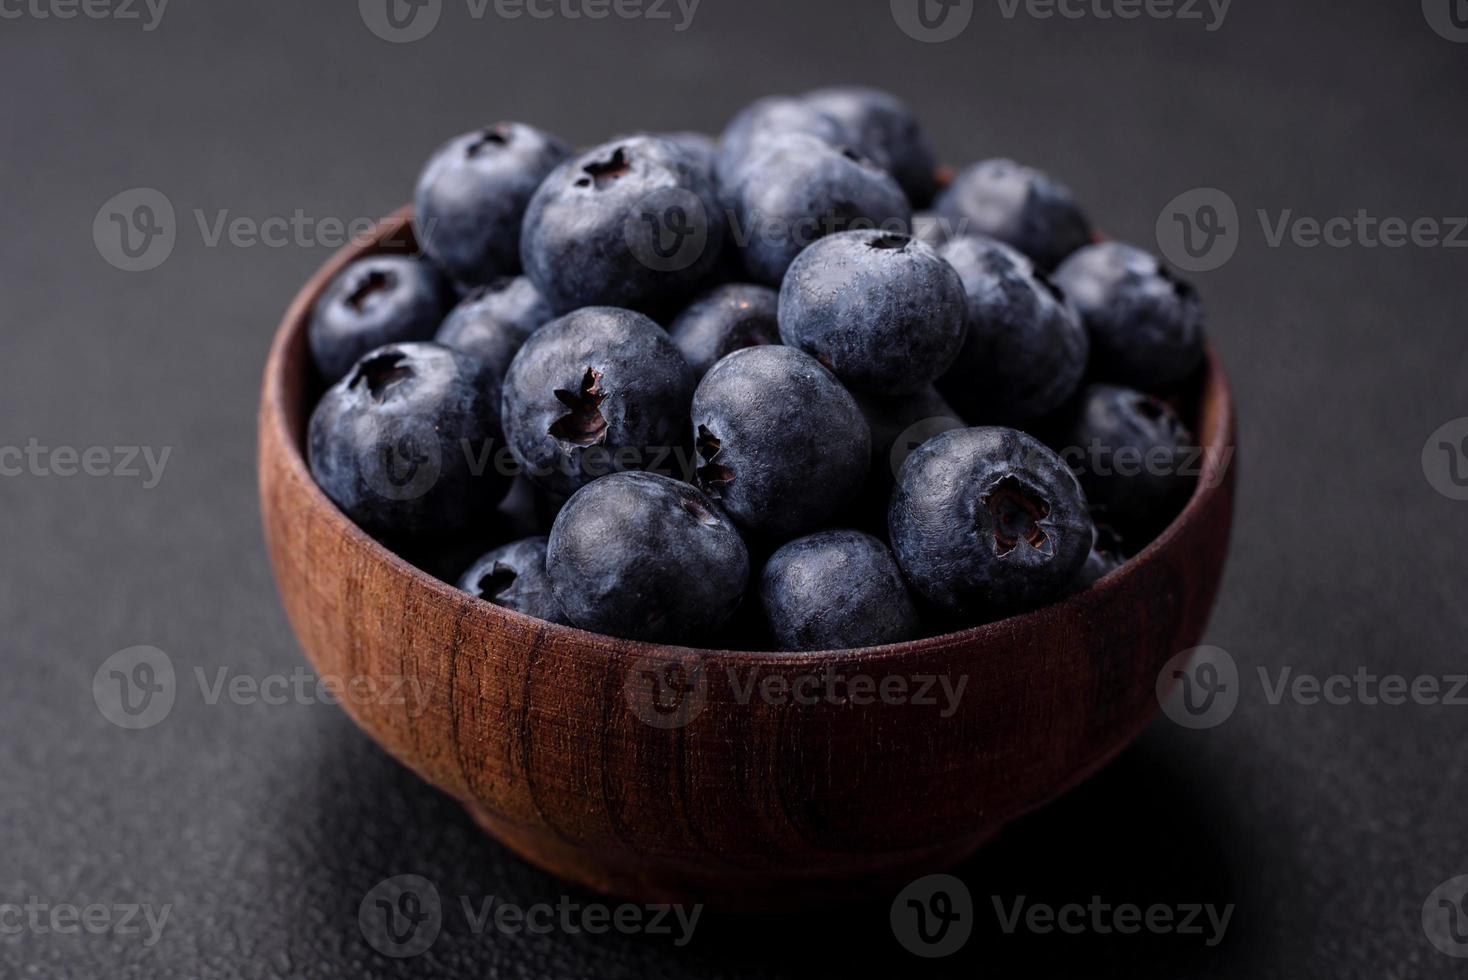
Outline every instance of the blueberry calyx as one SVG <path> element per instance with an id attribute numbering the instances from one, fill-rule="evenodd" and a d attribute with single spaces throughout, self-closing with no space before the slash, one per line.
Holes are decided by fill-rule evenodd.
<path id="1" fill-rule="evenodd" d="M 482 130 L 473 141 L 468 144 L 465 150 L 466 158 L 475 158 L 488 147 L 502 147 L 508 145 L 510 136 L 510 128 L 503 122 L 492 127 Z"/>
<path id="2" fill-rule="evenodd" d="M 576 180 L 576 186 L 583 187 L 594 186 L 598 189 L 602 189 L 631 171 L 631 162 L 624 148 L 618 147 L 606 161 L 593 161 L 583 167 L 583 171 L 587 176 Z"/>
<path id="3" fill-rule="evenodd" d="M 980 499 L 994 520 L 994 536 L 999 557 L 1012 552 L 1023 539 L 1037 550 L 1049 554 L 1053 548 L 1040 522 L 1049 517 L 1051 510 L 1049 503 L 1012 474 L 1003 478 Z"/>
<path id="4" fill-rule="evenodd" d="M 513 586 L 518 577 L 515 570 L 502 562 L 496 562 L 488 574 L 484 575 L 478 582 L 478 590 L 481 598 L 497 605 L 503 605 L 498 600 Z"/>
<path id="5" fill-rule="evenodd" d="M 685 498 L 681 503 L 682 508 L 701 524 L 708 527 L 718 527 L 720 522 L 717 516 L 697 500 L 690 498 Z"/>
<path id="6" fill-rule="evenodd" d="M 715 499 L 721 499 L 723 488 L 734 482 L 735 474 L 731 468 L 717 462 L 718 457 L 722 450 L 722 442 L 705 426 L 699 425 L 696 447 L 698 455 L 704 463 L 696 469 L 697 481 L 701 489 Z"/>
<path id="7" fill-rule="evenodd" d="M 888 233 L 877 236 L 867 242 L 868 247 L 874 250 L 891 250 L 900 251 L 906 248 L 912 241 L 911 236 L 895 233 Z"/>
<path id="8" fill-rule="evenodd" d="M 588 366 L 582 379 L 579 390 L 556 389 L 553 396 L 568 409 L 566 414 L 557 419 L 548 430 L 548 434 L 567 447 L 588 447 L 604 443 L 608 424 L 599 407 L 607 396 L 601 385 L 602 374 Z"/>
<path id="9" fill-rule="evenodd" d="M 373 269 L 359 282 L 345 300 L 346 305 L 356 312 L 362 312 L 371 298 L 378 294 L 389 291 L 397 286 L 397 277 L 389 272 Z"/>
<path id="10" fill-rule="evenodd" d="M 401 351 L 392 351 L 364 360 L 358 367 L 356 375 L 349 386 L 355 388 L 365 383 L 372 398 L 380 403 L 383 399 L 387 390 L 394 385 L 413 376 L 414 372 L 412 367 L 405 363 L 406 357 Z"/>

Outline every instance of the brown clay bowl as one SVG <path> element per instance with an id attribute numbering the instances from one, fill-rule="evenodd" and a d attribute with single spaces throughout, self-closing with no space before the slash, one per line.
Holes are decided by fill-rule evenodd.
<path id="1" fill-rule="evenodd" d="M 1015 818 L 1064 793 L 1115 756 L 1155 716 L 1158 672 L 1172 656 L 1198 643 L 1215 598 L 1230 530 L 1234 472 L 1224 463 L 1235 436 L 1229 390 L 1216 359 L 1183 405 L 1210 458 L 1194 495 L 1178 519 L 1139 556 L 1092 588 L 1039 611 L 950 635 L 873 649 L 791 654 L 696 650 L 624 641 L 532 620 L 471 597 L 409 565 L 354 526 L 314 484 L 303 456 L 303 436 L 311 409 L 306 332 L 311 304 L 334 274 L 356 257 L 385 247 L 412 248 L 406 210 L 381 223 L 375 242 L 343 249 L 305 285 L 280 326 L 266 368 L 260 412 L 259 472 L 265 533 L 284 607 L 305 651 L 321 675 L 356 680 L 406 697 L 343 698 L 347 711 L 368 734 L 421 777 L 458 799 L 490 833 L 529 861 L 591 888 L 642 901 L 686 901 L 750 910 L 784 908 L 880 893 L 959 861 Z M 934 688 L 920 698 L 925 677 L 966 681 L 955 707 Z M 901 681 L 907 693 L 881 697 L 877 685 Z M 836 694 L 828 695 L 812 678 L 837 677 Z"/>

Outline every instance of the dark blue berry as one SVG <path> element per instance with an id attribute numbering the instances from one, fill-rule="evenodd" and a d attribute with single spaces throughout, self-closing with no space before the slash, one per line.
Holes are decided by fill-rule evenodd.
<path id="1" fill-rule="evenodd" d="M 1096 524 L 1092 548 L 1073 586 L 1074 590 L 1079 591 L 1090 587 L 1112 572 L 1118 570 L 1125 563 L 1126 557 L 1120 538 L 1106 525 Z"/>
<path id="2" fill-rule="evenodd" d="M 740 535 L 700 490 L 669 478 L 646 473 L 623 473 L 595 481 L 572 496 L 555 521 L 549 540 L 546 567 L 557 598 L 571 622 L 585 629 L 624 638 L 667 643 L 689 642 L 710 636 L 734 611 L 747 587 L 750 559 Z"/>
<path id="3" fill-rule="evenodd" d="M 844 125 L 855 141 L 876 159 L 881 159 L 915 206 L 924 206 L 932 199 L 936 190 L 937 156 L 915 114 L 907 104 L 891 93 L 864 87 L 833 87 L 813 91 L 803 98 L 807 104 L 835 118 Z"/>
<path id="4" fill-rule="evenodd" d="M 816 533 L 790 542 L 775 552 L 764 568 L 761 581 L 761 601 L 777 649 L 795 651 L 834 650 L 875 646 L 912 639 L 919 633 L 919 615 L 891 551 L 877 538 L 851 529 Z"/>
<path id="5" fill-rule="evenodd" d="M 1017 610 L 1057 598 L 1071 586 L 1091 551 L 1093 530 L 1083 493 L 1074 476 L 1057 455 L 1027 434 L 1005 428 L 974 428 L 947 432 L 925 443 L 910 456 L 899 477 L 888 517 L 893 550 L 908 580 L 921 595 L 941 609 L 970 618 L 997 611 Z"/>
<path id="6" fill-rule="evenodd" d="M 912 236 L 936 249 L 940 249 L 953 238 L 951 221 L 933 211 L 923 211 L 913 214 L 911 228 Z"/>
<path id="7" fill-rule="evenodd" d="M 772 537 L 788 537 L 816 529 L 853 500 L 862 487 L 870 464 L 870 431 L 854 399 L 826 369 L 808 355 L 787 346 L 761 346 L 738 351 L 715 364 L 694 392 L 692 415 L 698 460 L 697 481 L 743 529 Z"/>
<path id="8" fill-rule="evenodd" d="M 528 538 L 496 548 L 481 557 L 464 573 L 459 582 L 459 588 L 471 595 L 506 609 L 549 622 L 564 623 L 568 621 L 553 592 L 546 570 L 547 537 L 541 536 Z"/>
<path id="9" fill-rule="evenodd" d="M 1170 522 L 1186 502 L 1194 486 L 1197 457 L 1193 437 L 1178 415 L 1165 403 L 1140 391 L 1097 383 L 1083 389 L 1068 428 L 1058 442 L 1061 456 L 1077 473 L 1096 517 L 1135 541 L 1147 541 Z"/>
<path id="10" fill-rule="evenodd" d="M 506 438 L 515 458 L 533 480 L 550 492 L 568 495 L 598 476 L 629 469 L 677 470 L 677 453 L 686 450 L 689 408 L 694 385 L 692 371 L 665 332 L 647 317 L 629 310 L 590 306 L 551 322 L 531 335 L 513 361 L 504 381 L 503 412 Z"/>
<path id="11" fill-rule="evenodd" d="M 741 170 L 742 178 L 727 197 L 733 212 L 730 230 L 750 276 L 759 282 L 777 286 L 796 257 L 813 242 L 828 235 L 856 229 L 905 231 L 910 227 L 911 209 L 900 187 L 881 167 L 850 149 L 842 149 L 805 134 L 785 134 L 765 140 Z"/>
<path id="12" fill-rule="evenodd" d="M 872 466 L 867 488 L 881 493 L 881 518 L 885 526 L 887 497 L 905 460 L 924 442 L 944 432 L 967 427 L 963 419 L 933 386 L 929 386 L 907 395 L 885 398 L 858 394 L 856 398 L 872 433 Z"/>
<path id="13" fill-rule="evenodd" d="M 454 279 L 467 284 L 481 284 L 520 272 L 520 230 L 527 206 L 540 183 L 570 152 L 561 141 L 532 127 L 517 123 L 502 123 L 457 137 L 442 146 L 431 158 L 420 176 L 415 195 L 415 228 L 422 252 Z"/>
<path id="14" fill-rule="evenodd" d="M 976 236 L 955 238 L 939 252 L 956 269 L 966 293 L 969 329 L 967 339 L 950 372 L 939 383 L 939 388 L 968 420 L 982 424 L 1022 425 L 1058 410 L 1076 391 L 1085 373 L 1089 350 L 1087 333 L 1076 310 L 1058 289 L 1027 257 L 995 240 Z"/>
<path id="15" fill-rule="evenodd" d="M 780 291 L 779 324 L 783 342 L 812 354 L 851 388 L 878 395 L 895 395 L 915 391 L 930 384 L 950 367 L 963 343 L 967 320 L 964 286 L 956 272 L 934 249 L 904 234 L 878 231 L 851 231 L 824 238 L 802 252 L 790 268 Z"/>
<path id="16" fill-rule="evenodd" d="M 712 185 L 715 179 L 715 162 L 718 152 L 718 143 L 715 138 L 704 133 L 693 131 L 678 131 L 659 134 L 662 138 L 675 144 L 687 154 L 700 168 Z"/>
<path id="17" fill-rule="evenodd" d="M 715 288 L 699 297 L 685 309 L 669 327 L 669 334 L 692 368 L 696 377 L 701 378 L 717 361 L 734 352 L 748 347 L 780 343 L 778 319 L 779 293 L 766 287 L 747 284 L 728 284 Z"/>
<path id="18" fill-rule="evenodd" d="M 1176 276 L 1154 256 L 1138 248 L 1117 242 L 1104 242 L 1084 248 L 1070 257 L 1056 273 L 1056 281 L 1078 308 L 1090 333 L 1094 375 L 1099 379 L 1151 390 L 1167 389 L 1187 379 L 1201 366 L 1205 352 L 1202 302 L 1193 286 Z"/>
<path id="19" fill-rule="evenodd" d="M 435 344 L 411 343 L 385 346 L 370 353 L 324 395 L 311 418 L 308 443 L 311 472 L 322 489 L 357 525 L 382 538 L 396 540 L 465 530 L 488 521 L 508 488 L 509 477 L 484 461 L 484 453 L 500 441 L 497 380 L 483 362 Z"/>
<path id="20" fill-rule="evenodd" d="M 335 277 L 315 303 L 308 336 L 314 364 L 323 380 L 330 385 L 345 375 L 364 354 L 386 344 L 432 339 L 445 314 L 450 290 L 434 267 L 412 256 L 377 255 L 355 261 Z"/>
<path id="21" fill-rule="evenodd" d="M 450 312 L 435 337 L 436 342 L 483 360 L 494 368 L 497 377 L 504 377 L 513 358 L 525 341 L 538 328 L 553 319 L 553 314 L 531 282 L 525 277 L 501 279 L 473 290 Z"/>
<path id="22" fill-rule="evenodd" d="M 741 110 L 727 126 L 720 140 L 714 170 L 718 186 L 725 192 L 732 191 L 743 178 L 743 169 L 768 142 L 777 137 L 793 133 L 807 135 L 833 146 L 844 146 L 851 142 L 853 133 L 838 120 L 801 99 L 785 96 L 770 96 L 758 100 Z"/>
<path id="23" fill-rule="evenodd" d="M 1092 241 L 1090 222 L 1076 204 L 1070 190 L 1042 172 L 1001 158 L 977 163 L 959 173 L 951 185 L 939 197 L 936 206 L 938 213 L 949 220 L 954 234 L 978 234 L 997 239 L 1025 253 L 1044 270 L 1052 270 L 1071 253 Z"/>
<path id="24" fill-rule="evenodd" d="M 600 146 L 562 164 L 541 184 L 526 213 L 521 248 L 525 271 L 556 313 L 605 304 L 643 311 L 659 309 L 686 299 L 717 265 L 726 235 L 726 223 L 716 195 L 701 166 L 674 143 L 657 137 L 637 136 Z"/>

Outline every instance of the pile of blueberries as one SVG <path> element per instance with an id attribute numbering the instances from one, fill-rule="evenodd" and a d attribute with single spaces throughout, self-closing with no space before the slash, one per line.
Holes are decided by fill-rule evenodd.
<path id="1" fill-rule="evenodd" d="M 998 158 L 973 165 L 942 182 L 934 153 L 909 106 L 884 91 L 839 87 L 754 102 L 716 139 L 693 133 L 631 135 L 579 153 L 527 124 L 503 123 L 450 140 L 426 164 L 415 193 L 416 254 L 375 253 L 344 268 L 316 303 L 308 340 L 323 394 L 309 424 L 309 465 L 322 490 L 365 531 L 475 596 L 522 614 L 618 637 L 657 642 L 785 650 L 845 649 L 908 640 L 1029 610 L 1097 582 L 1164 529 L 1191 494 L 1190 434 L 1174 408 L 1203 368 L 1205 345 L 1199 296 L 1148 252 L 1097 237 L 1068 189 L 1040 171 Z"/>

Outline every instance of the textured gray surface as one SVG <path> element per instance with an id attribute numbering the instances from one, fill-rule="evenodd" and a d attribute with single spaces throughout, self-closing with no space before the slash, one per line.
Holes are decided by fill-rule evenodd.
<path id="1" fill-rule="evenodd" d="M 1240 402 L 1243 481 L 1232 561 L 1209 638 L 1232 653 L 1244 674 L 1240 707 L 1224 726 L 1194 733 L 1160 721 L 1129 754 L 1074 796 L 1015 827 L 961 874 L 979 901 L 982 934 L 932 971 L 960 976 L 1447 977 L 1462 969 L 1423 936 L 1422 903 L 1439 882 L 1467 872 L 1463 707 L 1269 705 L 1255 668 L 1444 675 L 1461 669 L 1468 506 L 1433 491 L 1419 461 L 1429 433 L 1468 411 L 1465 250 L 1269 247 L 1254 213 L 1434 217 L 1468 214 L 1462 105 L 1468 48 L 1437 36 L 1415 2 L 1237 2 L 1218 32 L 1187 22 L 1005 18 L 998 3 L 979 3 L 965 35 L 944 45 L 918 45 L 896 29 L 886 3 L 705 0 L 686 32 L 662 21 L 472 20 L 462 0 L 446 0 L 439 29 L 418 44 L 390 45 L 369 34 L 352 2 L 174 2 L 151 33 L 128 21 L 0 20 L 0 178 L 8 227 L 0 270 L 5 309 L 0 381 L 2 445 L 173 447 L 163 480 L 25 475 L 1 478 L 0 902 L 172 905 L 162 938 L 0 931 L 0 975 L 30 977 L 776 977 L 923 966 L 894 942 L 882 907 L 753 923 L 706 918 L 685 950 L 656 937 L 472 935 L 452 897 L 554 903 L 567 889 L 486 841 L 452 804 L 399 769 L 330 705 L 208 703 L 192 674 L 287 675 L 303 661 L 277 603 L 258 531 L 253 470 L 255 392 L 272 325 L 327 248 L 209 245 L 196 217 L 372 217 L 405 201 L 419 164 L 441 139 L 489 118 L 525 118 L 583 144 L 632 128 L 714 128 L 751 97 L 850 79 L 889 86 L 918 104 L 948 161 L 1006 153 L 1064 175 L 1111 233 L 1150 245 L 1157 215 L 1176 194 L 1200 185 L 1226 189 L 1245 216 L 1238 255 L 1198 279 Z M 993 923 L 991 894 L 1047 901 L 1236 902 L 1226 939 L 1214 949 L 1194 937 L 1005 935 Z M 434 880 L 452 913 L 430 954 L 394 962 L 364 943 L 355 915 L 368 888 L 401 872 Z M 93 674 L 108 655 L 139 643 L 167 650 L 183 681 L 171 716 L 150 730 L 125 733 L 100 716 L 90 691 Z M 162 190 L 178 212 L 177 248 L 151 273 L 122 273 L 99 258 L 90 227 L 105 200 L 138 185 Z"/>

